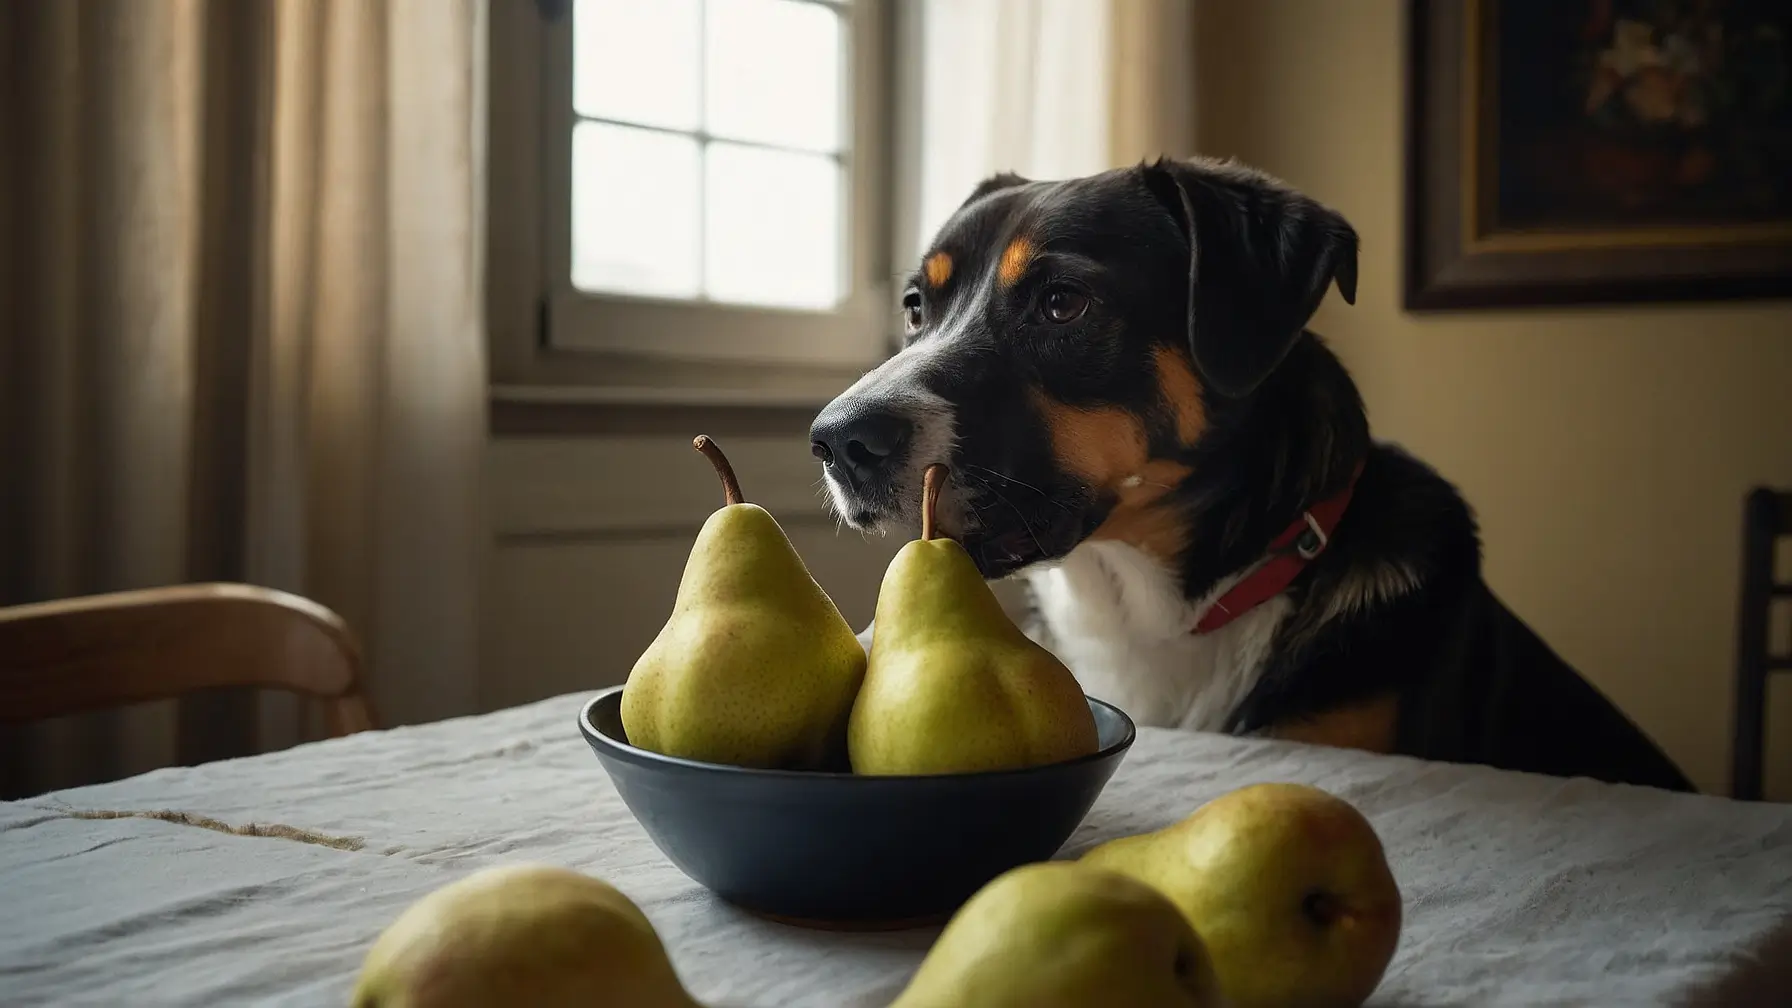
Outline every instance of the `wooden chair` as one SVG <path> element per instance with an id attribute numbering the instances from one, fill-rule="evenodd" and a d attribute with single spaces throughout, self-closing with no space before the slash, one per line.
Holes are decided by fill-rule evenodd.
<path id="1" fill-rule="evenodd" d="M 357 640 L 340 616 L 311 600 L 274 590 L 242 584 L 211 583 L 127 591 L 0 608 L 0 723 L 21 723 L 97 709 L 172 698 L 197 690 L 230 687 L 281 689 L 325 701 L 331 734 L 341 736 L 377 726 L 375 716 L 362 691 L 362 661 Z"/>
<path id="2" fill-rule="evenodd" d="M 1743 568 L 1740 599 L 1733 740 L 1732 797 L 1747 800 L 1762 799 L 1767 683 L 1771 672 L 1792 670 L 1792 656 L 1774 656 L 1769 653 L 1770 624 L 1773 601 L 1776 597 L 1792 597 L 1792 582 L 1776 582 L 1774 571 L 1777 539 L 1792 534 L 1792 494 L 1759 487 L 1749 494 L 1745 503 Z"/>

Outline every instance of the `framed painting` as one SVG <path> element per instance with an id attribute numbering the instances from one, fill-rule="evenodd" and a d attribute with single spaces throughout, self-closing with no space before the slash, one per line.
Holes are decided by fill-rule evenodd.
<path id="1" fill-rule="evenodd" d="M 1409 0 L 1405 306 L 1410 310 L 1792 296 L 1792 3 L 1787 0 Z"/>

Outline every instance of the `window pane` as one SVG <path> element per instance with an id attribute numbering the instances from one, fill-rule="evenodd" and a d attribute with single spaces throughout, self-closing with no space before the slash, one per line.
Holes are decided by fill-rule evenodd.
<path id="1" fill-rule="evenodd" d="M 583 121 L 574 127 L 572 150 L 572 283 L 582 289 L 664 296 L 692 296 L 697 294 L 700 236 L 697 200 L 699 181 L 699 146 L 692 137 Z"/>
<path id="2" fill-rule="evenodd" d="M 842 274 L 842 167 L 831 157 L 763 149 L 716 141 L 705 152 L 705 183 L 707 222 L 706 275 L 709 296 L 716 300 L 789 307 L 832 308 L 838 300 Z"/>
<path id="3" fill-rule="evenodd" d="M 785 0 L 708 0 L 705 45 L 706 129 L 716 136 L 826 152 L 836 152 L 841 144 L 842 55 L 844 32 L 839 13 L 823 5 Z"/>
<path id="4" fill-rule="evenodd" d="M 580 115 L 693 131 L 699 127 L 700 35 L 698 0 L 576 0 L 574 16 L 573 102 Z"/>

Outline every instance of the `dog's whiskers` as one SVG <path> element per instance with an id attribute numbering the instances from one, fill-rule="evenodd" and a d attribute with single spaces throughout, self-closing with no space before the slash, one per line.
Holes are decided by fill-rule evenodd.
<path id="1" fill-rule="evenodd" d="M 1069 509 L 1039 488 L 1006 474 L 989 468 L 966 463 L 964 468 L 976 470 L 992 475 L 1008 483 L 1020 486 L 1037 494 L 1046 501 L 1056 507 L 1067 512 Z M 979 480 L 986 487 L 990 487 L 986 481 Z"/>
<path id="2" fill-rule="evenodd" d="M 1024 513 L 996 489 L 993 485 L 971 473 L 966 474 L 974 479 L 998 500 L 1014 512 L 1041 556 L 1045 556 L 1047 552 L 1028 522 Z"/>

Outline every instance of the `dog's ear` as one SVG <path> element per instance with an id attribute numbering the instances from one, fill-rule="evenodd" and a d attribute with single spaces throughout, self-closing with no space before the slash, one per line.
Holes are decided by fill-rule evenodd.
<path id="1" fill-rule="evenodd" d="M 1272 372 L 1293 345 L 1334 281 L 1347 304 L 1355 301 L 1358 237 L 1341 215 L 1264 174 L 1234 163 L 1160 160 L 1140 167 L 1146 187 L 1176 220 L 1187 243 L 1189 257 L 1187 323 L 1191 354 L 1209 387 L 1232 398 L 1249 394 Z"/>
<path id="2" fill-rule="evenodd" d="M 958 209 L 960 210 L 995 192 L 1026 184 L 1029 180 L 1013 172 L 1000 172 L 981 181 L 962 202 Z"/>

